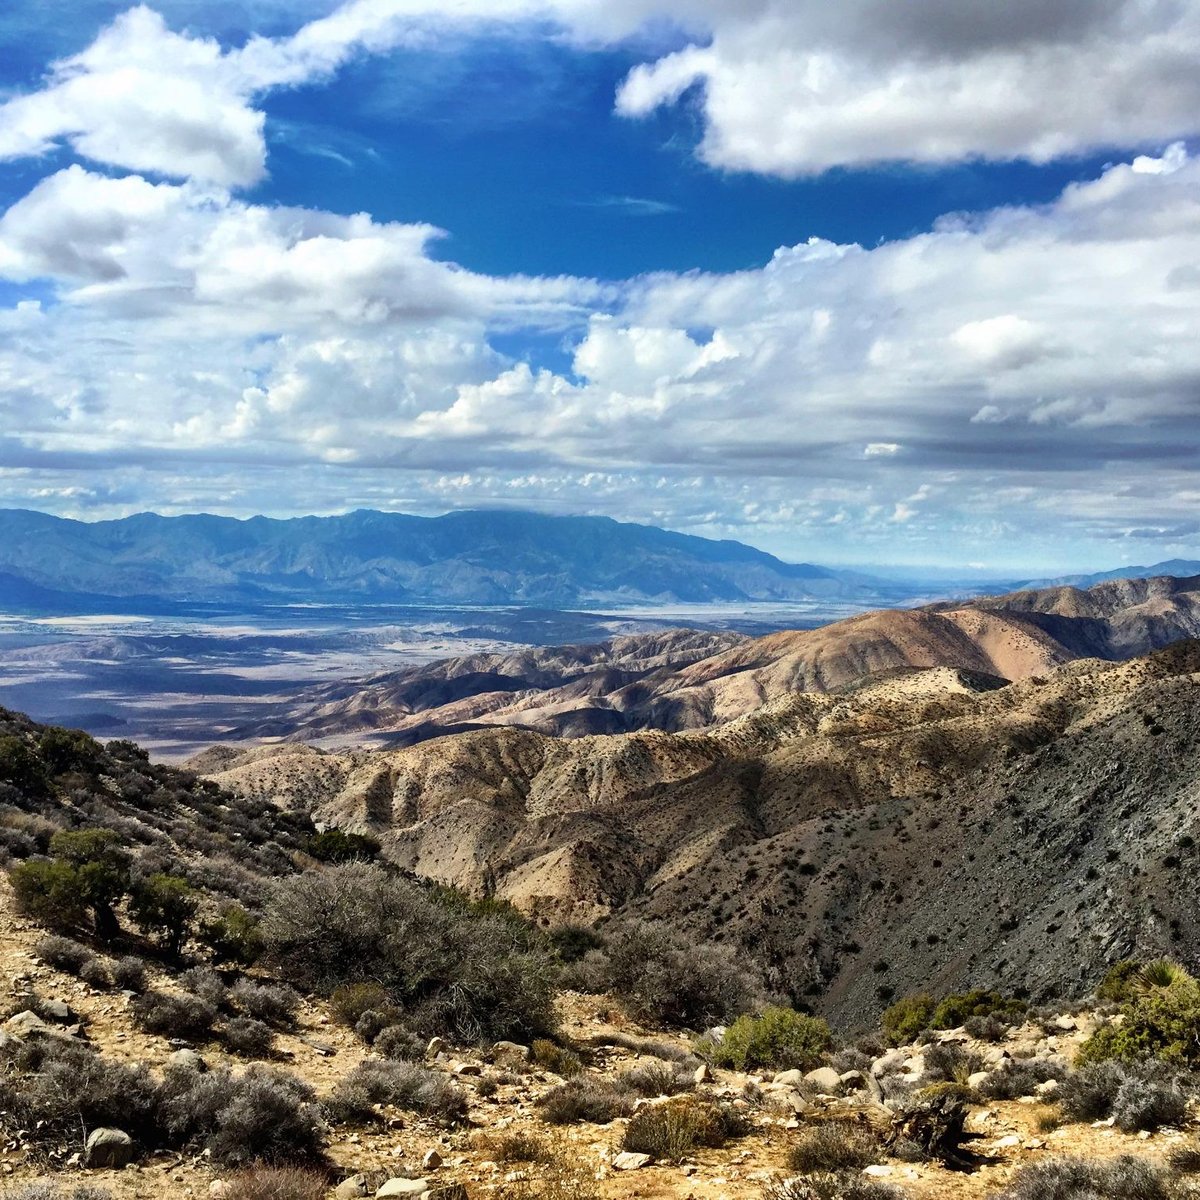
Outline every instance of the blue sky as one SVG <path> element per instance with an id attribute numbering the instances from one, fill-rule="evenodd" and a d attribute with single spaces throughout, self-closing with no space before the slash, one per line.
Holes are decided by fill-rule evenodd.
<path id="1" fill-rule="evenodd" d="M 425 512 L 494 504 L 602 514 L 750 541 L 790 558 L 1045 570 L 1102 567 L 1196 552 L 1200 170 L 1187 151 L 1199 119 L 1200 0 L 1166 6 L 1119 0 L 1012 1 L 1001 20 L 983 0 L 850 0 L 835 12 L 813 1 L 461 0 L 445 13 L 414 0 L 119 4 L 15 2 L 0 19 L 0 502 L 95 518 L 144 509 L 286 514 L 370 506 Z"/>

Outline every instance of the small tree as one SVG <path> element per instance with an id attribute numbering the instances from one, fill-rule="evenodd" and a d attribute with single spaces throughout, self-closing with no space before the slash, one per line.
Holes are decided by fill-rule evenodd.
<path id="1" fill-rule="evenodd" d="M 199 905 L 188 882 L 181 877 L 159 872 L 138 883 L 131 894 L 130 911 L 140 930 L 145 934 L 157 937 L 169 954 L 177 956 L 191 929 Z"/>
<path id="2" fill-rule="evenodd" d="M 44 789 L 46 781 L 43 763 L 33 749 L 20 737 L 8 735 L 0 737 L 0 782 L 6 782 L 24 791 L 40 793 Z"/>
<path id="3" fill-rule="evenodd" d="M 263 954 L 264 940 L 257 920 L 242 906 L 235 903 L 225 908 L 216 918 L 203 924 L 200 933 L 200 938 L 212 951 L 216 962 L 233 962 L 243 966 L 253 965 Z"/>
<path id="4" fill-rule="evenodd" d="M 38 747 L 43 762 L 53 776 L 75 771 L 94 771 L 102 753 L 100 744 L 83 731 L 50 726 L 40 737 Z"/>
<path id="5" fill-rule="evenodd" d="M 100 938 L 110 939 L 120 931 L 114 908 L 129 888 L 129 857 L 120 845 L 121 839 L 113 830 L 99 829 L 58 831 L 51 840 L 49 850 L 57 857 L 51 862 L 36 860 L 21 864 L 9 874 L 20 910 L 53 929 L 65 931 L 80 928 L 90 910 L 94 931 Z"/>

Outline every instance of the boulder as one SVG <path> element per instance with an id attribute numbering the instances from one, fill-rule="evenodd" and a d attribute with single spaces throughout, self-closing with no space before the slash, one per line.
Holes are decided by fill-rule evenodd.
<path id="1" fill-rule="evenodd" d="M 423 1157 L 422 1162 L 422 1171 L 435 1171 L 443 1165 L 443 1158 L 439 1151 L 435 1148 L 430 1148 Z"/>
<path id="2" fill-rule="evenodd" d="M 986 1071 L 979 1071 L 968 1075 L 967 1082 L 968 1087 L 975 1089 L 984 1085 L 990 1078 L 990 1072 Z"/>
<path id="3" fill-rule="evenodd" d="M 698 1086 L 711 1081 L 712 1079 L 712 1072 L 708 1064 L 703 1063 L 693 1072 L 693 1082 Z"/>
<path id="4" fill-rule="evenodd" d="M 335 1200 L 357 1200 L 361 1197 L 365 1197 L 368 1193 L 367 1179 L 365 1174 L 358 1173 L 340 1182 L 334 1189 Z"/>
<path id="5" fill-rule="evenodd" d="M 803 1073 L 795 1069 L 777 1072 L 773 1077 L 772 1083 L 776 1085 L 792 1088 L 799 1088 L 803 1082 L 804 1078 Z"/>
<path id="6" fill-rule="evenodd" d="M 530 1047 L 510 1041 L 499 1041 L 492 1046 L 492 1056 L 496 1060 L 520 1063 L 530 1061 L 532 1051 Z"/>
<path id="7" fill-rule="evenodd" d="M 134 1153 L 134 1145 L 131 1136 L 117 1128 L 101 1127 L 93 1130 L 89 1135 L 85 1144 L 84 1165 L 90 1168 L 123 1168 L 132 1160 Z"/>
<path id="8" fill-rule="evenodd" d="M 204 1059 L 194 1050 L 189 1048 L 176 1050 L 169 1055 L 168 1064 L 172 1067 L 190 1070 L 201 1073 L 207 1070 L 207 1065 Z"/>
<path id="9" fill-rule="evenodd" d="M 640 1169 L 650 1164 L 653 1160 L 649 1154 L 625 1151 L 618 1154 L 612 1161 L 613 1170 L 627 1171 Z"/>
<path id="10" fill-rule="evenodd" d="M 828 1095 L 835 1095 L 841 1092 L 841 1075 L 831 1067 L 822 1067 L 810 1071 L 804 1075 L 804 1082 L 809 1086 L 816 1089 L 820 1093 Z"/>
<path id="11" fill-rule="evenodd" d="M 375 1195 L 378 1200 L 386 1200 L 390 1197 L 419 1197 L 431 1190 L 430 1181 L 423 1179 L 390 1178 L 377 1189 Z"/>
<path id="12" fill-rule="evenodd" d="M 76 1019 L 68 1004 L 59 1000 L 43 1000 L 40 1006 L 46 1019 L 64 1025 L 70 1024 Z"/>
<path id="13" fill-rule="evenodd" d="M 36 1013 L 30 1010 L 23 1010 L 4 1022 L 4 1031 L 20 1041 L 32 1036 L 53 1034 L 54 1030 Z"/>

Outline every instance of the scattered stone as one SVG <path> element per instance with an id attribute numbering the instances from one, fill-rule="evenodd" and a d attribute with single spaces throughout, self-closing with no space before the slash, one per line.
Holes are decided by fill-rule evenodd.
<path id="1" fill-rule="evenodd" d="M 90 1168 L 121 1168 L 130 1162 L 134 1153 L 133 1139 L 125 1132 L 114 1128 L 100 1127 L 92 1131 L 86 1141 L 84 1155 L 84 1165 Z"/>
<path id="2" fill-rule="evenodd" d="M 701 1085 L 712 1081 L 712 1072 L 708 1064 L 704 1063 L 697 1067 L 693 1075 L 693 1082 L 697 1085 Z"/>
<path id="3" fill-rule="evenodd" d="M 367 1178 L 364 1174 L 358 1173 L 340 1182 L 334 1189 L 335 1200 L 355 1200 L 368 1194 Z"/>
<path id="4" fill-rule="evenodd" d="M 427 1151 L 422 1160 L 422 1170 L 427 1171 L 435 1171 L 443 1165 L 443 1159 L 441 1154 L 434 1147 Z"/>
<path id="5" fill-rule="evenodd" d="M 226 1181 L 218 1179 L 211 1182 L 208 1189 L 209 1195 L 216 1200 L 223 1200 L 230 1195 L 233 1189 L 231 1185 Z"/>
<path id="6" fill-rule="evenodd" d="M 492 1046 L 493 1058 L 507 1061 L 526 1062 L 530 1060 L 532 1052 L 530 1047 L 510 1041 L 499 1041 Z"/>
<path id="7" fill-rule="evenodd" d="M 1012 1134 L 999 1138 L 995 1144 L 997 1148 L 1011 1148 L 1019 1145 L 1021 1141 L 1020 1135 L 1015 1134 Z"/>
<path id="8" fill-rule="evenodd" d="M 59 1024 L 71 1024 L 75 1019 L 73 1012 L 65 1002 L 58 1000 L 42 1000 L 40 1007 L 46 1018 Z"/>
<path id="9" fill-rule="evenodd" d="M 970 1074 L 967 1079 L 967 1084 L 970 1088 L 975 1089 L 984 1085 L 990 1078 L 991 1073 L 987 1071 L 978 1071 Z"/>
<path id="10" fill-rule="evenodd" d="M 1039 1097 L 1055 1096 L 1059 1089 L 1059 1080 L 1054 1078 L 1050 1078 L 1036 1085 L 1034 1091 Z"/>
<path id="11" fill-rule="evenodd" d="M 170 1066 L 202 1073 L 208 1069 L 205 1061 L 195 1049 L 186 1048 L 177 1050 L 171 1053 L 168 1060 Z"/>
<path id="12" fill-rule="evenodd" d="M 335 1047 L 329 1043 L 310 1037 L 301 1037 L 301 1042 L 312 1049 L 319 1055 L 323 1057 L 331 1057 L 336 1055 L 337 1051 Z"/>
<path id="13" fill-rule="evenodd" d="M 440 1037 L 435 1036 L 429 1042 L 426 1051 L 427 1057 L 435 1057 L 446 1049 L 446 1042 Z"/>
<path id="14" fill-rule="evenodd" d="M 375 1195 L 378 1200 L 385 1200 L 390 1197 L 420 1197 L 430 1190 L 429 1180 L 424 1179 L 390 1178 L 377 1189 Z"/>
<path id="15" fill-rule="evenodd" d="M 791 1088 L 799 1088 L 805 1077 L 799 1070 L 792 1069 L 790 1070 L 782 1071 L 775 1074 L 772 1080 L 772 1084 L 779 1085 Z"/>
<path id="16" fill-rule="evenodd" d="M 615 1156 L 611 1164 L 614 1170 L 627 1171 L 640 1169 L 650 1164 L 653 1160 L 649 1154 L 625 1151 Z"/>
<path id="17" fill-rule="evenodd" d="M 844 1089 L 858 1090 L 864 1087 L 867 1083 L 861 1071 L 856 1070 L 850 1070 L 840 1075 L 840 1082 Z"/>
<path id="18" fill-rule="evenodd" d="M 16 1014 L 4 1022 L 4 1031 L 19 1040 L 23 1040 L 31 1036 L 42 1034 L 50 1034 L 54 1032 L 50 1026 L 36 1013 L 30 1010 L 25 1010 Z"/>
<path id="19" fill-rule="evenodd" d="M 885 1164 L 872 1164 L 863 1169 L 863 1174 L 872 1177 L 886 1177 L 893 1174 L 893 1167 Z"/>
<path id="20" fill-rule="evenodd" d="M 1075 1031 L 1078 1027 L 1077 1021 L 1072 1017 L 1068 1015 L 1062 1015 L 1057 1018 L 1054 1023 L 1056 1028 L 1064 1032 L 1070 1032 Z"/>
<path id="21" fill-rule="evenodd" d="M 480 1064 L 476 1063 L 466 1063 L 458 1061 L 453 1061 L 450 1065 L 449 1069 L 451 1074 L 459 1077 L 478 1076 L 482 1075 L 482 1068 Z"/>

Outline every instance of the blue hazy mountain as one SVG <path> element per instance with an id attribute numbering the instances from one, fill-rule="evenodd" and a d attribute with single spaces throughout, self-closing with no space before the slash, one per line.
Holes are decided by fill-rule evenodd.
<path id="1" fill-rule="evenodd" d="M 27 510 L 0 510 L 0 601 L 26 608 L 94 607 L 105 598 L 137 599 L 138 603 L 282 603 L 511 604 L 557 606 L 601 603 L 787 601 L 815 598 L 871 602 L 895 592 L 896 586 L 865 576 L 804 563 L 792 564 L 736 541 L 708 539 L 602 517 L 551 516 L 521 511 L 463 511 L 432 518 L 364 510 L 331 517 L 237 519 L 203 514 L 165 517 L 147 512 L 118 520 L 85 523 Z"/>
<path id="2" fill-rule="evenodd" d="M 1032 581 L 1023 586 L 1041 588 L 1059 585 L 1069 585 L 1086 589 L 1110 580 L 1166 577 L 1189 578 L 1200 576 L 1200 560 L 1174 558 L 1149 565 L 1133 565 L 1098 573 L 1069 575 L 1055 578 Z"/>

